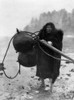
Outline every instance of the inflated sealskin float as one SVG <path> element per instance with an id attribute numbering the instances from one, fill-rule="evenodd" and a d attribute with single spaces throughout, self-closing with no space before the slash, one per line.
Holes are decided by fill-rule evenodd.
<path id="1" fill-rule="evenodd" d="M 16 51 L 19 52 L 26 53 L 31 50 L 33 49 L 34 44 L 34 40 L 31 35 L 31 34 L 28 33 L 24 31 L 19 31 L 17 28 L 17 33 L 15 35 L 13 39 L 13 45 Z"/>

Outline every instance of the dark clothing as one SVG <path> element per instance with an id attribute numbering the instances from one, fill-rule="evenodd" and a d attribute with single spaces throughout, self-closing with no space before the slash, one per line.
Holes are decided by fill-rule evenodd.
<path id="1" fill-rule="evenodd" d="M 53 83 L 54 83 L 58 75 L 59 75 L 60 61 L 53 58 L 47 55 L 39 48 L 38 47 L 38 51 L 36 52 L 38 52 L 37 63 L 37 71 L 36 75 L 40 77 L 45 79 L 46 78 L 52 78 L 53 79 Z M 52 46 L 53 46 L 58 49 L 61 50 L 62 50 L 62 46 L 63 32 L 60 30 L 56 30 L 52 33 L 48 34 L 46 34 L 41 31 L 40 31 L 39 35 L 39 39 L 43 39 L 47 41 L 47 42 L 50 41 L 52 42 Z M 51 55 L 58 58 L 61 58 L 61 55 L 58 53 L 57 53 L 50 49 L 46 46 L 42 44 L 40 44 L 41 48 L 46 52 Z"/>

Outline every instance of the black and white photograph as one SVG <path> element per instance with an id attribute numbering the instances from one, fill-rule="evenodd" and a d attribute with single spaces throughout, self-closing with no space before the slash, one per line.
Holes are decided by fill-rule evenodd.
<path id="1" fill-rule="evenodd" d="M 74 43 L 74 0 L 0 0 L 0 100 L 74 100 Z"/>

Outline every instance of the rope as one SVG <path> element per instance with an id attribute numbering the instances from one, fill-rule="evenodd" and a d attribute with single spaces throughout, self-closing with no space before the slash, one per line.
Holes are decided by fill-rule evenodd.
<path id="1" fill-rule="evenodd" d="M 51 55 L 45 51 L 43 49 L 40 45 L 38 41 L 37 41 L 40 48 L 45 54 L 53 58 L 54 59 L 61 61 L 64 61 L 72 63 L 70 60 L 58 58 L 59 57 L 55 57 Z M 38 36 L 34 33 L 40 32 L 38 31 L 37 31 L 33 33 L 31 32 L 27 32 L 29 33 L 35 34 L 35 36 Z M 35 37 L 33 37 L 33 39 L 37 38 Z M 25 32 L 26 32 L 26 31 L 25 30 Z M 31 34 L 31 36 L 32 36 L 32 35 Z"/>
<path id="2" fill-rule="evenodd" d="M 47 55 L 53 58 L 54 59 L 61 61 L 62 61 L 70 62 L 71 64 L 71 61 L 64 59 L 58 58 L 51 55 L 44 50 L 43 49 L 40 45 L 38 41 L 39 48 Z"/>
<path id="3" fill-rule="evenodd" d="M 9 49 L 10 45 L 11 42 L 14 37 L 14 35 L 10 40 L 7 48 L 3 59 L 2 62 L 3 64 L 5 59 L 5 58 Z"/>
<path id="4" fill-rule="evenodd" d="M 2 69 L 4 73 L 5 76 L 10 79 L 14 79 L 19 73 L 20 75 L 20 63 L 19 65 L 19 69 L 17 73 L 14 77 L 10 77 L 6 74 L 4 66 L 4 62 L 9 49 L 11 42 L 15 35 L 13 36 L 12 37 L 9 42 L 8 45 L 8 46 L 5 53 L 4 57 L 1 64 L 2 64 Z"/>
<path id="5" fill-rule="evenodd" d="M 34 32 L 24 31 L 25 32 L 29 35 L 33 37 L 31 38 L 33 38 L 38 35 L 35 34 L 40 32 L 38 31 L 37 31 L 33 33 Z M 32 36 L 35 35 L 34 37 Z"/>
<path id="6" fill-rule="evenodd" d="M 9 42 L 8 45 L 8 47 L 7 48 L 4 56 L 1 64 L 2 68 L 1 66 L 1 71 L 2 69 L 6 77 L 10 79 L 14 79 L 19 73 L 20 75 L 20 69 L 21 67 L 19 63 L 19 69 L 16 75 L 13 77 L 10 76 L 10 77 L 6 74 L 4 66 L 4 62 L 9 49 L 11 42 L 15 35 L 13 36 L 12 37 Z M 47 55 L 57 60 L 58 60 L 62 61 L 60 60 L 70 62 L 69 60 L 61 59 L 53 56 L 49 54 L 45 51 L 43 49 L 40 45 L 38 41 L 37 42 L 41 50 Z M 29 34 L 31 36 L 32 36 L 33 39 L 35 39 L 37 35 L 38 36 L 39 35 L 34 34 L 38 32 L 40 31 L 37 31 L 33 33 L 31 33 L 33 32 L 23 31 Z M 32 35 L 36 35 L 34 36 Z"/>
<path id="7" fill-rule="evenodd" d="M 19 69 L 16 75 L 12 77 L 11 76 L 9 77 L 6 73 L 4 69 L 3 71 L 4 73 L 7 78 L 12 79 L 16 78 L 19 73 L 20 75 L 20 63 L 19 65 Z"/>

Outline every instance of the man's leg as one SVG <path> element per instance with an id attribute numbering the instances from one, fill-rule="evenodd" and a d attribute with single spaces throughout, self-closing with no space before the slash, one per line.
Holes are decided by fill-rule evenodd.
<path id="1" fill-rule="evenodd" d="M 48 80 L 44 80 L 48 82 L 45 82 L 46 87 L 45 85 L 45 91 L 48 91 L 52 93 L 52 86 L 53 88 L 52 79 L 50 77 Z"/>
<path id="2" fill-rule="evenodd" d="M 45 83 L 43 78 L 40 78 L 41 82 L 40 90 L 41 89 L 42 91 L 45 87 Z"/>

